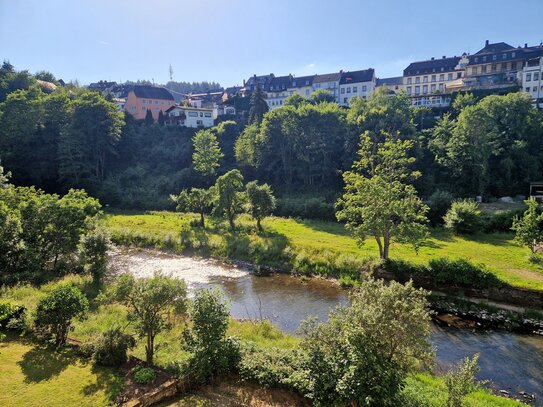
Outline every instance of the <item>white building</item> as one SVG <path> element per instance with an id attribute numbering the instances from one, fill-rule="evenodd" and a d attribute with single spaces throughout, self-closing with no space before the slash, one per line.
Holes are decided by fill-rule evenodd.
<path id="1" fill-rule="evenodd" d="M 215 109 L 199 108 L 188 106 L 173 106 L 166 111 L 165 120 L 165 125 L 174 125 L 195 128 L 202 127 L 206 128 L 213 127 L 216 116 Z"/>
<path id="2" fill-rule="evenodd" d="M 283 106 L 285 101 L 287 97 L 293 94 L 292 88 L 289 92 L 289 87 L 292 87 L 292 82 L 295 78 L 291 75 L 287 75 L 289 76 L 273 77 L 270 82 L 268 88 L 266 92 L 266 101 L 270 110 Z"/>
<path id="3" fill-rule="evenodd" d="M 335 101 L 339 103 L 339 89 L 342 73 L 341 71 L 338 73 L 332 73 L 328 74 L 316 75 L 313 80 L 313 91 L 321 90 L 325 90 L 331 93 L 334 97 Z"/>
<path id="4" fill-rule="evenodd" d="M 543 57 L 537 57 L 539 58 L 534 58 L 527 61 L 521 73 L 521 91 L 529 94 L 533 100 L 535 105 L 543 109 Z"/>
<path id="5" fill-rule="evenodd" d="M 342 73 L 339 85 L 339 103 L 344 106 L 348 106 L 352 97 L 360 97 L 365 99 L 371 95 L 375 88 L 376 82 L 374 69 L 370 68 L 370 69 Z"/>

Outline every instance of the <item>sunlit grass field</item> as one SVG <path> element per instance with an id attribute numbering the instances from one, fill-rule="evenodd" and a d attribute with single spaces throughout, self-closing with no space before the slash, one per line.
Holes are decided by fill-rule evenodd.
<path id="1" fill-rule="evenodd" d="M 240 232 L 233 236 L 224 226 L 208 220 L 210 226 L 206 232 L 200 231 L 200 239 L 205 238 L 206 250 L 199 250 L 196 254 L 236 258 L 235 253 L 221 247 L 233 244 L 230 240 L 245 239 L 268 250 L 274 245 L 277 252 L 287 248 L 295 254 L 301 252 L 351 256 L 357 258 L 378 257 L 377 243 L 369 237 L 360 247 L 340 223 L 272 217 L 263 220 L 264 233 L 259 236 L 256 232 L 253 219 L 245 215 L 238 219 Z M 502 281 L 513 286 L 543 291 L 543 268 L 529 262 L 529 249 L 513 244 L 513 234 L 507 233 L 477 234 L 473 236 L 454 236 L 442 229 L 433 229 L 427 243 L 416 253 L 410 245 L 394 244 L 391 250 L 391 257 L 424 264 L 436 257 L 464 258 L 472 262 L 485 264 Z M 144 213 L 115 213 L 106 216 L 106 222 L 114 234 L 123 235 L 136 234 L 158 242 L 166 239 L 175 240 L 179 239 L 180 231 L 198 216 L 190 214 L 184 215 L 171 212 L 148 212 Z M 251 260 L 250 255 L 246 258 L 241 254 L 241 260 Z"/>

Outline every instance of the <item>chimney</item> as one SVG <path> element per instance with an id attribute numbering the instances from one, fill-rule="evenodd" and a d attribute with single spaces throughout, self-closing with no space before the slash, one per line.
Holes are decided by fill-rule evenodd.
<path id="1" fill-rule="evenodd" d="M 444 55 L 443 54 L 442 59 L 446 59 L 446 56 Z"/>
<path id="2" fill-rule="evenodd" d="M 488 46 L 489 44 L 489 40 L 486 40 L 485 42 L 485 46 Z"/>
<path id="3" fill-rule="evenodd" d="M 525 43 L 524 46 L 524 48 L 527 48 L 527 43 Z"/>
<path id="4" fill-rule="evenodd" d="M 432 62 L 435 58 L 433 57 L 431 57 Z"/>

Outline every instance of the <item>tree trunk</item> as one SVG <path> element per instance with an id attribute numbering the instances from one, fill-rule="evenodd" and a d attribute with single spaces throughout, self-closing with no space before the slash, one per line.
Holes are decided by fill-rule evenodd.
<path id="1" fill-rule="evenodd" d="M 257 224 L 257 228 L 259 231 L 263 231 L 261 224 L 261 219 L 259 218 L 256 219 Z"/>
<path id="2" fill-rule="evenodd" d="M 375 236 L 375 239 L 378 245 L 380 257 L 381 259 L 385 259 L 384 254 L 383 245 L 380 238 L 377 236 Z"/>
<path id="3" fill-rule="evenodd" d="M 153 365 L 154 342 L 152 334 L 148 334 L 147 337 L 147 343 L 145 348 L 146 354 L 146 360 L 149 365 Z"/>
<path id="4" fill-rule="evenodd" d="M 384 236 L 383 243 L 383 259 L 386 260 L 389 258 L 389 251 L 390 243 L 390 239 L 388 236 Z"/>
<path id="5" fill-rule="evenodd" d="M 233 216 L 229 216 L 229 218 L 228 218 L 231 231 L 234 232 L 235 230 L 234 218 Z"/>
<path id="6" fill-rule="evenodd" d="M 200 224 L 203 229 L 205 229 L 204 213 L 202 211 L 200 214 Z"/>

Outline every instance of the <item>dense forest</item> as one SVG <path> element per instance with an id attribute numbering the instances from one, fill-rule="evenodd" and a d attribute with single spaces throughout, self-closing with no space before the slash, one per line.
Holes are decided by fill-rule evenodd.
<path id="1" fill-rule="evenodd" d="M 385 91 L 379 90 L 367 100 L 355 99 L 349 108 L 342 108 L 318 91 L 309 101 L 293 95 L 282 108 L 268 112 L 260 91 L 247 101 L 248 111 L 240 111 L 235 121 L 226 121 L 209 130 L 217 140 L 222 153 L 216 175 L 238 168 L 247 180 L 258 179 L 271 185 L 279 198 L 277 209 L 283 215 L 289 202 L 300 197 L 332 205 L 343 189 L 342 174 L 351 167 L 357 156 L 361 134 L 378 143 L 390 135 L 398 139 L 412 141 L 411 155 L 417 158 L 415 167 L 423 175 L 413 182 L 420 195 L 425 199 L 437 191 L 448 191 L 459 197 L 482 195 L 482 199 L 528 193 L 528 182 L 541 178 L 543 171 L 543 113 L 532 107 L 529 96 L 519 93 L 478 98 L 470 94 L 458 94 L 449 113 L 439 115 L 426 108 L 413 108 L 407 95 L 391 96 Z M 55 77 L 46 71 L 33 75 L 25 71 L 17 71 L 6 61 L 0 70 L 0 157 L 4 168 L 12 173 L 12 182 L 17 185 L 34 185 L 48 192 L 64 193 L 71 188 L 83 188 L 105 204 L 122 208 L 153 209 L 173 208 L 174 204 L 168 197 L 186 188 L 210 186 L 211 180 L 193 168 L 193 139 L 198 130 L 163 126 L 158 123 L 137 122 L 98 94 L 72 84 L 51 90 L 38 85 L 37 79 L 55 82 Z"/>

